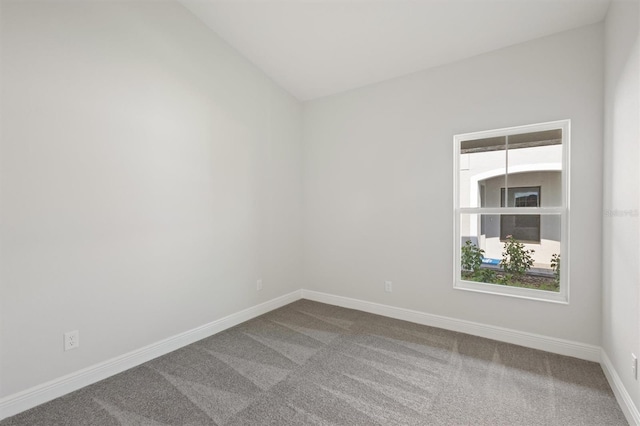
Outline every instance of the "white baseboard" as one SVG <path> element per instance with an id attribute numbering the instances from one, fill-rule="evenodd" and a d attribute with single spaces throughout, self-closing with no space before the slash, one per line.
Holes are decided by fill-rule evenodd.
<path id="1" fill-rule="evenodd" d="M 128 353 L 34 387 L 1 399 L 0 404 L 0 420 L 11 416 L 109 377 L 195 342 L 300 299 L 302 291 L 297 290 L 293 292 L 243 310 L 212 322 Z"/>
<path id="2" fill-rule="evenodd" d="M 302 298 L 366 312 L 420 324 L 473 335 L 563 355 L 596 362 L 600 361 L 601 348 L 597 346 L 510 329 L 442 316 L 365 301 L 308 290 L 302 290 Z"/>
<path id="3" fill-rule="evenodd" d="M 632 425 L 640 426 L 640 412 L 624 385 L 621 379 L 610 360 L 606 352 L 602 348 L 601 355 L 601 365 L 605 375 L 628 422 Z"/>

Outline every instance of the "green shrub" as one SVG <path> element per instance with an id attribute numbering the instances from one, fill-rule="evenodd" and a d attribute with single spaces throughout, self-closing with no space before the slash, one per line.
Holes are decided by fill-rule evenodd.
<path id="1" fill-rule="evenodd" d="M 471 271 L 476 272 L 480 268 L 484 254 L 484 250 L 478 248 L 475 244 L 468 240 L 467 240 L 462 248 L 461 259 L 461 266 L 463 271 Z"/>
<path id="2" fill-rule="evenodd" d="M 472 275 L 472 279 L 475 281 L 487 283 L 495 283 L 498 279 L 496 274 L 493 270 L 485 268 L 478 268 Z"/>
<path id="3" fill-rule="evenodd" d="M 500 265 L 507 274 L 513 275 L 516 279 L 523 276 L 533 265 L 534 261 L 531 255 L 536 251 L 532 249 L 525 249 L 524 244 L 515 239 L 510 234 L 504 244 L 504 250 L 502 254 L 502 258 Z"/>

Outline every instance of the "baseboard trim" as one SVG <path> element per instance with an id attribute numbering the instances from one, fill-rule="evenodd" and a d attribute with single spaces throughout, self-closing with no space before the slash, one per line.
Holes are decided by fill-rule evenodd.
<path id="1" fill-rule="evenodd" d="M 604 349 L 601 349 L 601 360 L 600 362 L 604 373 L 629 424 L 632 425 L 640 426 L 640 412 L 624 385 L 621 379 Z"/>
<path id="2" fill-rule="evenodd" d="M 596 362 L 600 362 L 601 348 L 597 346 L 510 329 L 442 316 L 356 299 L 308 290 L 302 290 L 302 298 L 366 312 L 420 324 L 468 334 L 558 354 Z"/>
<path id="3" fill-rule="evenodd" d="M 246 309 L 155 343 L 45 383 L 1 399 L 0 404 L 0 420 L 12 416 L 46 402 L 124 371 L 207 337 L 211 336 L 234 326 L 300 299 L 303 291 L 297 290 L 290 293 Z"/>

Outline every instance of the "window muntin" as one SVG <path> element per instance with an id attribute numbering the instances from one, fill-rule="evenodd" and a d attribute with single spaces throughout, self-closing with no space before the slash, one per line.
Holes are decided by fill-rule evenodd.
<path id="1" fill-rule="evenodd" d="M 456 216 L 455 226 L 454 287 L 463 289 L 560 302 L 568 302 L 568 253 L 568 184 L 569 120 L 474 133 L 455 136 L 455 184 L 454 208 Z M 532 263 L 519 278 L 505 284 L 506 267 L 500 262 L 506 260 L 509 267 L 509 257 L 502 259 L 508 237 L 520 244 L 523 252 L 529 250 Z M 467 241 L 484 251 L 481 267 L 474 276 L 461 268 L 462 250 Z M 494 270 L 500 276 L 500 280 L 491 279 L 491 273 L 484 270 Z M 562 268 L 555 268 L 561 258 Z"/>

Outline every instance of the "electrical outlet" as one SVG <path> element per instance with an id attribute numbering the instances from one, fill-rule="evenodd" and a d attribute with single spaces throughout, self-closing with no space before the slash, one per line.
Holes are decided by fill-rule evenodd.
<path id="1" fill-rule="evenodd" d="M 76 330 L 64 333 L 64 350 L 66 351 L 70 350 L 75 349 L 80 346 L 79 345 L 79 331 L 77 330 Z"/>
<path id="2" fill-rule="evenodd" d="M 632 353 L 631 355 L 632 359 L 632 371 L 633 377 L 636 381 L 638 378 L 638 361 L 636 355 Z"/>
<path id="3" fill-rule="evenodd" d="M 393 290 L 393 285 L 392 281 L 385 281 L 384 285 L 385 291 L 391 293 Z"/>
<path id="4" fill-rule="evenodd" d="M 262 290 L 263 286 L 263 282 L 262 279 L 258 279 L 256 283 L 256 285 L 257 291 L 258 291 Z"/>

